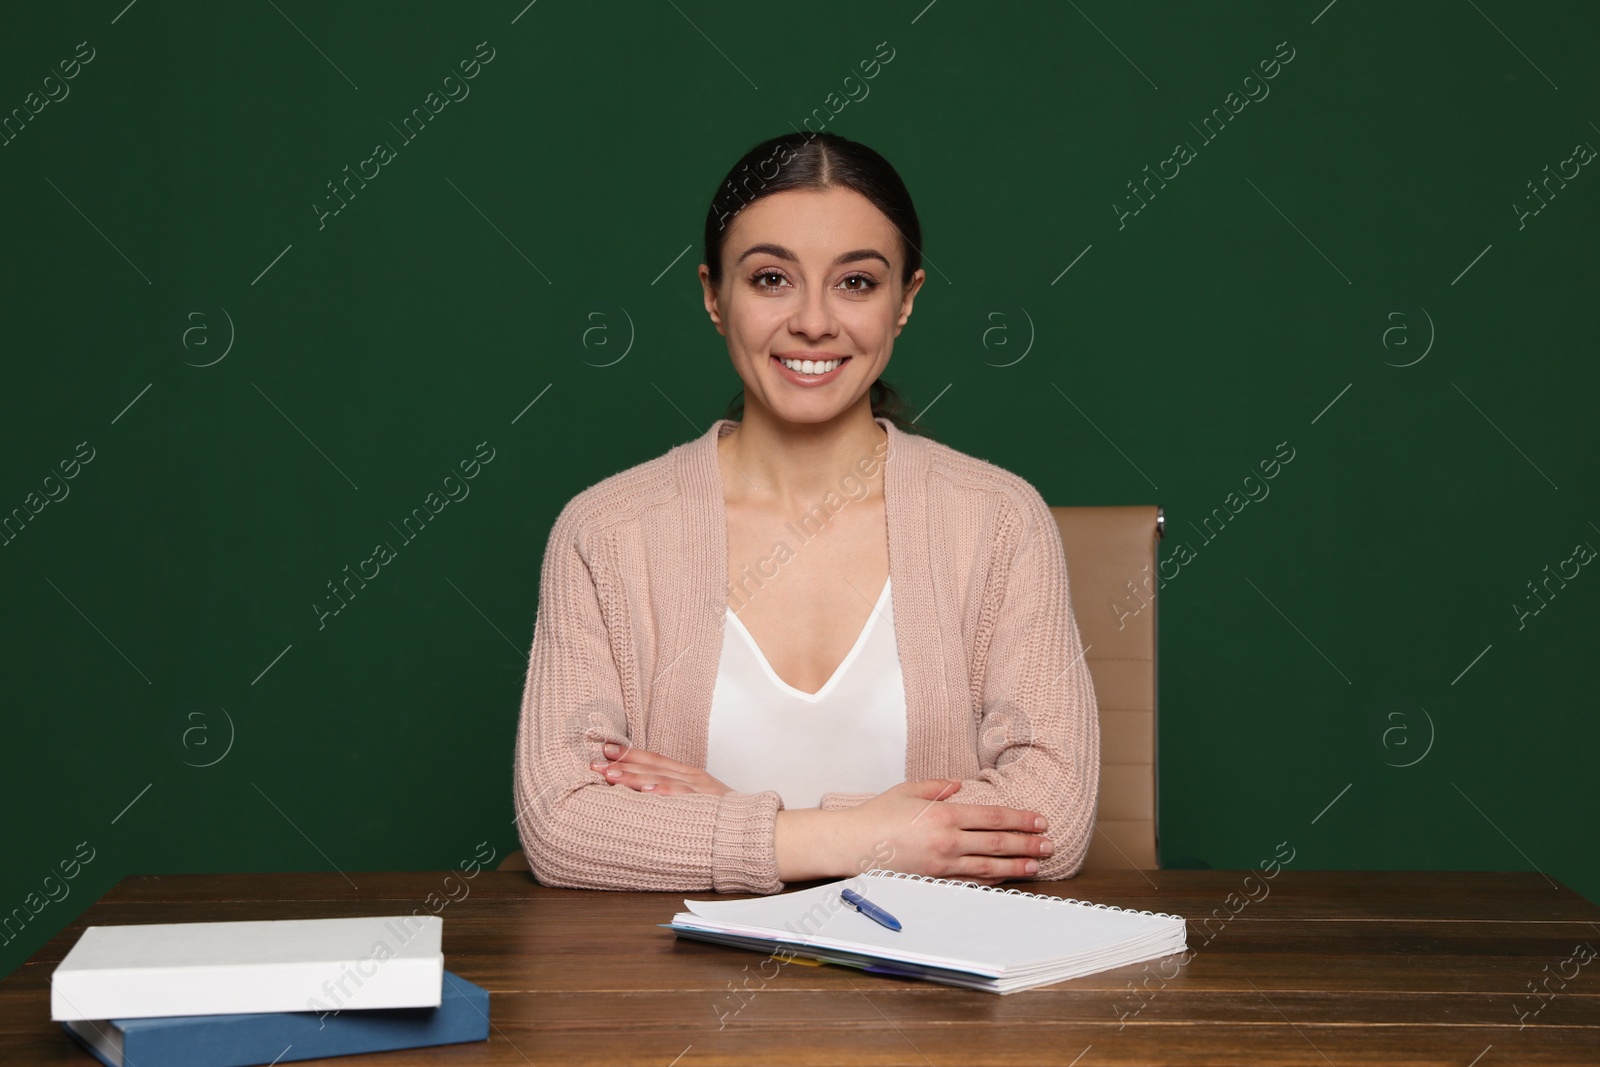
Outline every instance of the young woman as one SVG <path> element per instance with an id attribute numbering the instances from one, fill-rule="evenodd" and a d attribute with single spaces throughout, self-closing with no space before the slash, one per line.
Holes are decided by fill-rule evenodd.
<path id="1" fill-rule="evenodd" d="M 898 173 L 870 147 L 827 133 L 785 135 L 757 145 L 730 172 L 707 215 L 701 280 L 706 308 L 743 383 L 742 421 L 724 417 L 698 438 L 578 493 L 559 514 L 547 544 L 514 762 L 518 830 L 533 872 L 545 885 L 640 890 L 777 892 L 789 881 L 850 876 L 874 867 L 995 884 L 1009 878 L 1070 878 L 1089 845 L 1099 778 L 1099 730 L 1094 693 L 1072 607 L 1059 531 L 1039 493 L 1021 477 L 934 441 L 903 420 L 882 375 L 923 281 L 918 218 Z"/>

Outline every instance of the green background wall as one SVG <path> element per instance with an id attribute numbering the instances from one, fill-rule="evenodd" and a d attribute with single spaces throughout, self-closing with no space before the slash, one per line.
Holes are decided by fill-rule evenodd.
<path id="1" fill-rule="evenodd" d="M 1600 540 L 1594 416 L 1598 178 L 1573 147 L 1597 144 L 1596 7 L 1579 3 L 925 4 L 788 9 L 687 0 L 670 3 L 217 4 L 115 1 L 7 7 L 0 17 L 0 110 L 71 92 L 9 128 L 0 159 L 5 216 L 0 303 L 4 514 L 62 491 L 0 546 L 5 827 L 0 909 L 9 914 L 85 841 L 94 858 L 0 950 L 4 974 L 127 872 L 452 868 L 479 847 L 512 850 L 511 750 L 546 534 L 561 505 L 580 489 L 704 432 L 739 386 L 695 282 L 702 219 L 717 180 L 748 146 L 804 122 L 870 143 L 901 169 L 923 217 L 929 277 L 887 375 L 940 440 L 1024 475 L 1054 504 L 1162 503 L 1168 515 L 1161 600 L 1161 821 L 1168 864 L 1250 867 L 1289 840 L 1299 868 L 1539 869 L 1595 899 L 1597 568 L 1587 565 L 1535 616 L 1527 585 Z M 360 561 L 484 442 L 493 460 L 353 602 L 318 625 L 327 583 Z M 393 128 L 477 52 L 493 57 L 409 144 Z M 382 140 L 396 155 L 336 216 L 326 187 Z M 1208 541 L 1201 520 L 1244 499 L 1245 477 L 1283 443 L 1295 458 Z M 1127 183 L 1162 167 L 1180 141 L 1194 154 L 1140 211 Z M 80 45 L 93 57 L 69 82 L 44 82 Z M 1573 170 L 1540 212 L 1527 183 Z M 45 482 L 86 443 L 74 479 Z M 1245 79 L 1291 51 L 1270 82 Z M 860 62 L 893 54 L 864 81 Z"/>

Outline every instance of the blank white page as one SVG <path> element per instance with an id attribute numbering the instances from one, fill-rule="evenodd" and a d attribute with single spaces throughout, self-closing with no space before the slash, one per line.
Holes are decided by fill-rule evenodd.
<path id="1" fill-rule="evenodd" d="M 684 901 L 692 914 L 718 930 L 772 937 L 998 977 L 1043 967 L 1065 960 L 1091 960 L 1120 953 L 1125 948 L 1183 935 L 1185 927 L 1181 917 L 984 888 L 972 884 L 871 873 L 803 891 L 739 901 Z M 850 887 L 900 920 L 902 931 L 891 931 L 845 905 L 838 893 Z"/>

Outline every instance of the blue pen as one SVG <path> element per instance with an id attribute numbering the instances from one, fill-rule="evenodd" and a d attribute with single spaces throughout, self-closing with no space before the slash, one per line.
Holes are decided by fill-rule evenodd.
<path id="1" fill-rule="evenodd" d="M 846 904 L 881 925 L 893 931 L 898 931 L 902 929 L 901 924 L 895 917 L 850 889 L 843 889 L 840 895 Z"/>

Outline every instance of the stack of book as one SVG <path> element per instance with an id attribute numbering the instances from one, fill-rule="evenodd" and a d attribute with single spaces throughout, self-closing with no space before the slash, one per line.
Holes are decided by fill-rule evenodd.
<path id="1" fill-rule="evenodd" d="M 108 1067 L 163 1065 L 170 1067 L 243 1067 L 349 1054 L 486 1040 L 490 1029 L 488 991 L 445 970 L 441 948 L 442 920 L 437 916 L 401 915 L 330 919 L 89 926 L 51 975 L 52 1019 Z"/>

